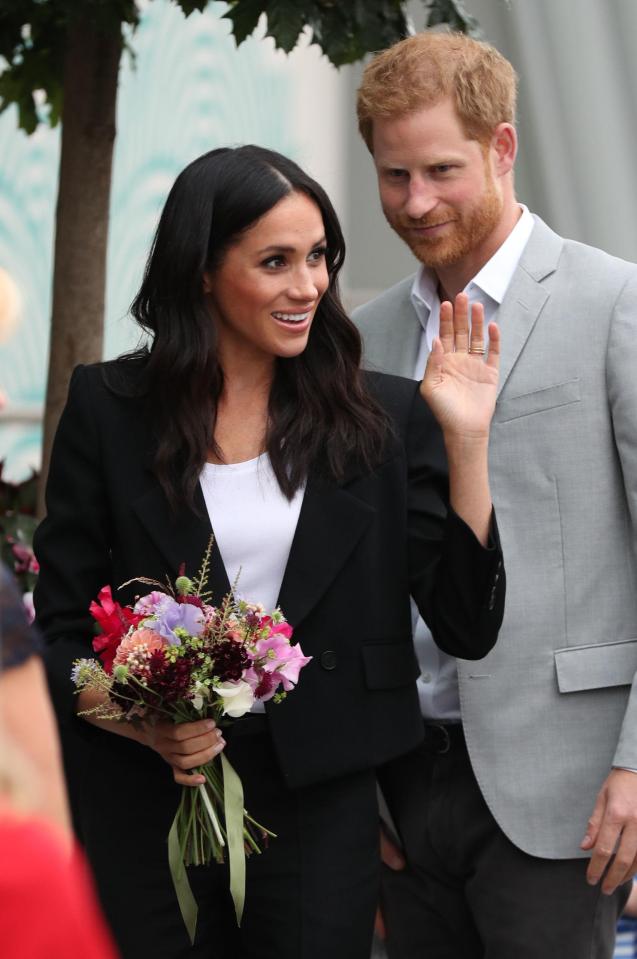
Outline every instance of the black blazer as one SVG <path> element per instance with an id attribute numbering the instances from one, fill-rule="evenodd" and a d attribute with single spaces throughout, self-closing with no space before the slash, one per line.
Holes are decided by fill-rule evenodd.
<path id="1" fill-rule="evenodd" d="M 411 637 L 410 593 L 414 596 L 441 649 L 472 660 L 484 656 L 495 643 L 504 605 L 504 574 L 494 521 L 494 542 L 484 550 L 464 523 L 445 507 L 446 483 L 444 450 L 438 427 L 412 380 L 370 373 L 370 385 L 392 419 L 395 435 L 388 438 L 381 463 L 371 472 L 353 464 L 346 479 L 336 486 L 310 475 L 280 593 L 280 605 L 305 653 L 314 658 L 301 674 L 299 686 L 282 704 L 266 706 L 274 745 L 285 780 L 294 787 L 375 766 L 415 746 L 423 735 L 415 682 L 418 672 Z M 69 732 L 90 725 L 74 717 L 70 670 L 74 657 L 90 655 L 93 623 L 87 608 L 102 586 L 110 583 L 121 602 L 132 601 L 135 585 L 116 593 L 115 588 L 132 577 L 174 578 L 182 561 L 193 575 L 199 567 L 211 530 L 200 489 L 195 510 L 183 509 L 174 516 L 150 467 L 154 449 L 152 429 L 140 400 L 115 394 L 104 382 L 105 365 L 76 368 L 54 445 L 47 490 L 48 514 L 36 533 L 35 548 L 41 567 L 35 598 L 38 620 L 48 643 L 47 663 L 57 709 Z M 210 584 L 216 602 L 230 589 L 219 551 L 215 547 Z"/>

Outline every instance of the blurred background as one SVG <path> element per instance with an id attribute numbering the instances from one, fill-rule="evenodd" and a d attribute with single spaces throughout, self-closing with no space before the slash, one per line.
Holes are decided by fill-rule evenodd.
<path id="1" fill-rule="evenodd" d="M 126 312 L 138 285 L 158 215 L 176 173 L 199 154 L 218 146 L 254 142 L 291 155 L 327 188 L 341 218 L 349 247 L 342 292 L 351 308 L 414 270 L 414 260 L 386 225 L 379 208 L 372 162 L 356 131 L 354 103 L 361 65 L 336 69 L 306 39 L 290 56 L 278 51 L 261 30 L 237 49 L 221 2 L 187 18 L 168 0 L 142 1 L 143 19 L 132 40 L 136 60 L 125 54 L 121 70 L 111 204 L 106 311 L 105 358 L 109 358 L 134 345 L 138 335 Z M 510 59 L 520 75 L 519 124 L 521 147 L 517 176 L 518 196 L 558 232 L 637 261 L 637 184 L 634 171 L 637 148 L 637 126 L 635 122 L 637 2 L 626 0 L 465 0 L 465 8 L 479 20 L 483 35 Z M 52 259 L 60 132 L 42 124 L 30 138 L 19 130 L 14 106 L 0 115 L 0 309 L 8 319 L 0 351 L 0 381 L 8 402 L 0 417 L 0 452 L 5 478 L 18 481 L 39 465 L 51 301 Z M 426 22 L 421 0 L 408 6 L 415 30 Z"/>

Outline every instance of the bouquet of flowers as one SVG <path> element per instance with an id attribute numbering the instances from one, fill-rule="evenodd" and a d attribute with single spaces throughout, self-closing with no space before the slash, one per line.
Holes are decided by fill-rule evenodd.
<path id="1" fill-rule="evenodd" d="M 204 590 L 209 568 L 211 540 L 198 575 L 193 581 L 181 573 L 173 585 L 143 578 L 134 581 L 157 588 L 138 598 L 133 606 L 122 606 L 113 599 L 110 585 L 103 588 L 89 610 L 103 631 L 92 643 L 101 660 L 81 658 L 74 663 L 72 675 L 77 691 L 85 689 L 99 690 L 103 694 L 101 703 L 87 712 L 103 718 L 140 723 L 169 718 L 178 723 L 212 717 L 220 727 L 250 711 L 255 700 L 279 702 L 297 684 L 301 668 L 309 662 L 299 646 L 290 644 L 292 629 L 279 609 L 267 613 L 262 606 L 235 599 L 233 590 L 218 607 L 211 605 L 211 595 Z M 169 860 L 180 907 L 192 939 L 196 923 L 196 907 L 183 866 L 208 864 L 212 859 L 222 863 L 226 847 L 229 856 L 231 892 L 240 923 L 245 891 L 245 855 L 261 851 L 260 843 L 275 835 L 254 820 L 243 807 L 243 792 L 239 778 L 223 753 L 196 771 L 206 777 L 205 785 L 182 787 L 181 799 L 169 837 Z"/>

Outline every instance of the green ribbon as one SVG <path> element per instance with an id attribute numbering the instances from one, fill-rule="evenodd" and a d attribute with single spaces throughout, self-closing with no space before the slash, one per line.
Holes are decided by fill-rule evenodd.
<path id="1" fill-rule="evenodd" d="M 192 945 L 194 945 L 198 911 L 198 907 L 192 892 L 183 860 L 183 854 L 179 842 L 176 816 L 172 824 L 168 837 L 168 854 L 170 870 L 180 910 Z"/>
<path id="2" fill-rule="evenodd" d="M 237 921 L 240 926 L 244 907 L 245 897 L 246 858 L 244 846 L 243 827 L 243 805 L 244 801 L 242 784 L 238 775 L 222 751 L 221 758 L 224 786 L 224 802 L 225 822 L 228 845 L 228 855 L 230 875 L 230 891 L 234 903 Z"/>

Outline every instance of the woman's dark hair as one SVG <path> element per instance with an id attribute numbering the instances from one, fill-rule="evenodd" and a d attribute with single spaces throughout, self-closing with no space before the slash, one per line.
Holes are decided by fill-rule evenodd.
<path id="1" fill-rule="evenodd" d="M 370 467 L 378 460 L 389 421 L 367 390 L 360 370 L 361 344 L 359 333 L 344 311 L 339 298 L 337 280 L 346 249 L 337 216 L 324 190 L 292 161 L 275 152 L 251 145 L 210 151 L 187 166 L 175 181 L 163 209 L 139 292 L 130 308 L 133 316 L 152 339 L 150 348 L 129 355 L 129 359 L 145 358 L 141 385 L 148 403 L 158 443 L 154 466 L 159 480 L 173 506 L 184 501 L 192 505 L 199 474 L 214 443 L 216 411 L 224 382 L 218 357 L 216 325 L 204 298 L 204 271 L 214 272 L 232 243 L 282 199 L 293 192 L 304 193 L 316 203 L 324 221 L 329 286 L 318 306 L 305 352 L 293 358 L 277 358 L 270 396 L 266 446 L 280 488 L 290 498 L 311 470 L 339 481 L 351 456 Z"/>

